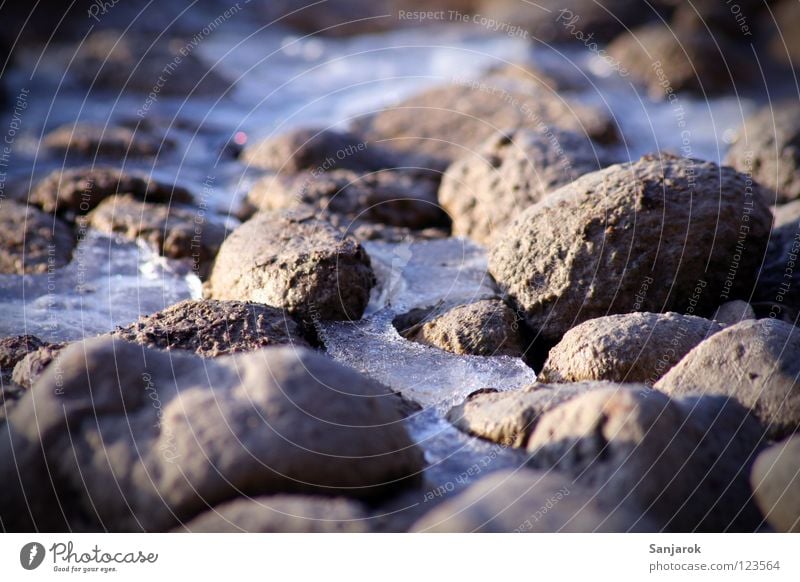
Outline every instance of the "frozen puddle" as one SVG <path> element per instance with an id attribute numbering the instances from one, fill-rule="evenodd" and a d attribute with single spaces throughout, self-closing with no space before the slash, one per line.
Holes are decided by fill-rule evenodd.
<path id="1" fill-rule="evenodd" d="M 200 296 L 200 280 L 179 263 L 159 257 L 146 246 L 90 231 L 75 249 L 71 263 L 65 267 L 46 274 L 0 276 L 0 337 L 24 334 L 31 334 L 50 342 L 80 340 L 113 330 L 116 326 L 129 324 L 142 315 L 153 313 L 183 300 Z"/>
<path id="2" fill-rule="evenodd" d="M 535 382 L 535 373 L 518 358 L 461 356 L 403 339 L 392 325 L 394 317 L 415 308 L 467 302 L 496 295 L 496 290 L 486 271 L 486 255 L 481 247 L 461 238 L 410 243 L 365 243 L 379 281 L 363 319 L 356 322 L 321 322 L 317 331 L 331 357 L 390 387 L 425 408 L 407 420 L 411 436 L 424 450 L 427 462 L 426 475 L 429 484 L 424 501 L 450 494 L 489 472 L 510 467 L 517 467 L 524 462 L 524 454 L 461 433 L 443 417 L 454 404 L 462 402 L 472 391 L 488 387 L 503 390 L 517 389 Z"/>

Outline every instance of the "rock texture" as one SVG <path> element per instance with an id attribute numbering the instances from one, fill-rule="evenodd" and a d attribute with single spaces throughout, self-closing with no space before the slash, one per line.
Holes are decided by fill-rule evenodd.
<path id="1" fill-rule="evenodd" d="M 463 403 L 452 408 L 447 415 L 447 419 L 455 426 L 466 433 L 507 446 L 524 447 L 542 415 L 569 400 L 590 390 L 606 388 L 608 384 L 604 382 L 584 382 L 571 384 L 551 385 L 538 383 L 520 390 L 503 392 L 480 392 L 472 395 Z"/>
<path id="2" fill-rule="evenodd" d="M 218 255 L 209 282 L 209 293 L 212 298 L 251 301 L 286 309 L 290 313 L 306 319 L 359 319 L 363 313 L 375 280 L 368 255 L 355 239 L 345 235 L 328 223 L 315 218 L 312 210 L 300 210 L 292 212 L 258 214 L 238 228 L 227 238 Z"/>
<path id="3" fill-rule="evenodd" d="M 113 167 L 101 166 L 89 166 L 85 167 L 55 170 L 39 181 L 30 192 L 29 203 L 37 206 L 49 213 L 68 214 L 86 214 L 106 198 L 118 194 L 131 194 L 139 199 L 150 202 L 175 203 L 190 203 L 194 199 L 188 190 L 177 185 L 162 183 L 140 173 L 124 171 Z"/>
<path id="4" fill-rule="evenodd" d="M 408 437 L 402 421 L 400 399 L 382 386 L 312 351 L 293 347 L 268 348 L 254 353 L 207 360 L 191 354 L 153 350 L 110 337 L 73 344 L 67 348 L 12 411 L 0 438 L 0 469 L 6 474 L 20 474 L 20 480 L 5 486 L 0 501 L 0 516 L 6 530 L 62 530 L 161 531 L 171 529 L 218 504 L 240 495 L 256 496 L 280 493 L 308 493 L 370 499 L 379 497 L 418 479 L 424 459 Z"/>
<path id="5" fill-rule="evenodd" d="M 656 529 L 644 517 L 627 509 L 604 505 L 587 490 L 574 484 L 572 480 L 553 473 L 540 472 L 524 469 L 498 471 L 482 479 L 457 496 L 440 504 L 414 525 L 413 531 L 466 533 L 470 532 L 497 533 L 613 532 L 650 531 Z"/>
<path id="6" fill-rule="evenodd" d="M 279 495 L 250 499 L 239 499 L 222 504 L 202 514 L 175 530 L 202 533 L 364 533 L 369 531 L 369 523 L 362 507 L 359 503 L 343 498 L 321 498 L 293 495 Z"/>
<path id="7" fill-rule="evenodd" d="M 78 123 L 73 125 L 67 125 L 54 129 L 44 137 L 43 144 L 50 154 L 70 158 L 123 160 L 127 158 L 153 157 L 164 154 L 173 149 L 174 145 L 171 141 L 157 139 L 144 132 L 138 132 L 125 127 L 86 123 Z"/>
<path id="8" fill-rule="evenodd" d="M 800 533 L 800 436 L 794 436 L 772 446 L 760 454 L 754 464 L 750 478 L 756 502 L 766 520 L 776 531 Z"/>
<path id="9" fill-rule="evenodd" d="M 503 134 L 496 134 L 489 138 L 476 153 L 468 153 L 452 164 L 443 177 L 439 195 L 440 202 L 453 219 L 453 234 L 467 236 L 487 245 L 525 209 L 559 187 L 569 183 L 582 175 L 606 167 L 610 161 L 606 152 L 589 138 L 580 134 L 553 129 L 523 128 Z"/>
<path id="10" fill-rule="evenodd" d="M 761 518 L 751 501 L 747 475 L 762 438 L 761 427 L 733 400 L 717 397 L 674 402 L 664 395 L 644 387 L 619 385 L 615 388 L 594 390 L 573 399 L 545 414 L 539 421 L 527 445 L 535 466 L 564 472 L 576 479 L 577 483 L 595 492 L 598 499 L 613 507 L 622 504 L 644 513 L 662 529 L 669 531 L 754 531 Z"/>
<path id="11" fill-rule="evenodd" d="M 800 198 L 800 104 L 796 100 L 773 104 L 760 110 L 747 119 L 736 140 L 727 154 L 726 163 L 742 172 L 751 174 L 753 178 L 764 187 L 767 203 L 783 203 Z"/>
<path id="12" fill-rule="evenodd" d="M 46 344 L 43 343 L 40 347 L 27 353 L 13 368 L 12 379 L 17 385 L 26 389 L 31 388 L 36 381 L 43 373 L 48 366 L 55 360 L 58 355 L 68 344 L 64 343 Z"/>
<path id="13" fill-rule="evenodd" d="M 611 314 L 637 311 L 686 313 L 700 315 L 711 314 L 720 301 L 749 293 L 766 248 L 772 217 L 756 189 L 748 187 L 746 176 L 712 163 L 665 155 L 661 157 L 647 156 L 634 163 L 617 165 L 583 176 L 522 212 L 490 251 L 489 270 L 530 326 L 544 340 L 555 343 L 571 328 L 587 320 Z"/>
<path id="14" fill-rule="evenodd" d="M 769 319 L 745 321 L 730 327 L 706 340 L 691 351 L 655 385 L 656 389 L 671 395 L 681 395 L 694 393 L 723 395 L 734 398 L 754 413 L 767 428 L 771 438 L 780 438 L 796 431 L 800 426 L 800 361 L 796 356 L 800 351 L 800 330 L 792 325 Z"/>
<path id="15" fill-rule="evenodd" d="M 199 300 L 186 300 L 157 313 L 143 317 L 131 325 L 117 329 L 113 334 L 117 337 L 153 348 L 173 350 L 190 350 L 201 356 L 212 358 L 239 352 L 254 351 L 268 346 L 285 345 L 308 347 L 299 327 L 293 318 L 279 309 L 261 304 L 236 301 Z"/>
<path id="16" fill-rule="evenodd" d="M 399 330 L 406 338 L 419 343 L 436 347 L 455 354 L 486 356 L 502 356 L 521 357 L 524 351 L 524 344 L 514 312 L 500 300 L 486 299 L 463 305 L 457 306 L 434 318 L 405 330 Z"/>
<path id="17" fill-rule="evenodd" d="M 723 325 L 733 325 L 742 321 L 750 319 L 756 319 L 756 315 L 751 305 L 745 301 L 739 300 L 735 300 L 724 303 L 717 308 L 712 320 Z"/>
<path id="18" fill-rule="evenodd" d="M 438 87 L 403 101 L 372 116 L 359 119 L 354 124 L 357 130 L 370 141 L 385 140 L 385 146 L 405 153 L 424 154 L 443 163 L 448 163 L 479 147 L 493 135 L 521 127 L 553 127 L 574 131 L 603 143 L 614 143 L 619 137 L 610 116 L 599 110 L 568 102 L 546 90 L 521 92 L 504 88 L 500 80 L 486 80 Z"/>
<path id="19" fill-rule="evenodd" d="M 47 215 L 36 208 L 7 199 L 0 200 L 0 273 L 7 274 L 42 273 L 65 266 L 70 260 L 75 243 L 71 229 L 60 219 Z"/>
<path id="20" fill-rule="evenodd" d="M 569 330 L 558 344 L 551 349 L 538 380 L 553 383 L 604 380 L 608 381 L 653 384 L 694 347 L 709 336 L 723 329 L 721 325 L 700 317 L 676 314 L 634 313 L 608 316 L 587 321 Z"/>

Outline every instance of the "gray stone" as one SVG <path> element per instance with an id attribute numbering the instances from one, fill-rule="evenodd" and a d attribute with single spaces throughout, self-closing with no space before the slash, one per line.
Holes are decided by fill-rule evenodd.
<path id="1" fill-rule="evenodd" d="M 746 176 L 711 163 L 665 155 L 645 157 L 634 163 L 618 165 L 585 175 L 522 212 L 490 251 L 489 271 L 540 339 L 555 343 L 572 327 L 588 320 L 616 313 L 669 311 L 699 315 L 711 314 L 721 300 L 746 295 L 751 289 L 766 247 L 773 218 L 755 188 L 749 188 Z"/>
<path id="2" fill-rule="evenodd" d="M 760 454 L 755 462 L 750 477 L 755 499 L 766 520 L 776 531 L 800 533 L 800 436 L 796 435 L 772 446 Z"/>
<path id="3" fill-rule="evenodd" d="M 726 326 L 733 325 L 742 321 L 752 319 L 756 319 L 756 315 L 752 307 L 748 302 L 740 300 L 735 300 L 724 303 L 717 308 L 712 320 Z"/>
<path id="4" fill-rule="evenodd" d="M 771 438 L 780 438 L 796 431 L 800 425 L 800 363 L 796 355 L 800 352 L 800 330 L 790 324 L 770 319 L 744 321 L 727 328 L 700 344 L 691 351 L 655 385 L 656 389 L 673 396 L 689 394 L 712 394 L 732 397 L 751 410 L 767 428 Z"/>
<path id="5" fill-rule="evenodd" d="M 695 346 L 711 335 L 723 329 L 719 324 L 700 317 L 676 314 L 633 313 L 602 317 L 584 322 L 568 331 L 557 345 L 551 349 L 538 380 L 551 383 L 602 380 L 608 381 L 653 384 Z"/>
<path id="6" fill-rule="evenodd" d="M 306 319 L 359 319 L 366 307 L 375 279 L 368 255 L 354 238 L 346 235 L 325 221 L 315 218 L 313 211 L 304 209 L 290 212 L 260 213 L 239 227 L 226 239 L 216 259 L 208 287 L 210 298 L 251 301 L 286 309 L 290 313 Z"/>

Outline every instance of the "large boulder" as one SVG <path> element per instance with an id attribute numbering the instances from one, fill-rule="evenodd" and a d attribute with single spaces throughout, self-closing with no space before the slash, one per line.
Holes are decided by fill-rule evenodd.
<path id="1" fill-rule="evenodd" d="M 773 219 L 758 190 L 746 176 L 712 163 L 666 155 L 645 157 L 636 162 L 614 166 L 585 175 L 522 212 L 490 251 L 489 270 L 540 339 L 555 343 L 571 328 L 587 320 L 612 314 L 639 311 L 710 315 L 722 301 L 749 293 L 763 257 Z"/>
<path id="2" fill-rule="evenodd" d="M 772 438 L 780 438 L 797 431 L 800 426 L 800 360 L 796 357 L 800 350 L 800 329 L 784 322 L 770 319 L 744 321 L 714 335 L 694 348 L 655 385 L 656 389 L 673 396 L 689 394 L 711 394 L 732 397 L 751 410 L 767 428 Z"/>
<path id="3" fill-rule="evenodd" d="M 307 320 L 359 319 L 366 307 L 375 279 L 368 255 L 354 238 L 346 235 L 325 221 L 315 218 L 313 210 L 303 209 L 297 211 L 266 213 L 260 213 L 239 227 L 226 239 L 216 259 L 208 287 L 210 298 L 259 302 L 286 310 Z"/>
<path id="4" fill-rule="evenodd" d="M 523 128 L 503 134 L 495 134 L 488 139 L 477 152 L 464 155 L 451 165 L 443 177 L 439 195 L 440 202 L 453 219 L 453 234 L 467 236 L 481 243 L 488 244 L 525 208 L 542 199 L 549 193 L 587 173 L 600 169 L 608 165 L 608 154 L 588 137 L 577 133 L 553 129 Z"/>
<path id="5" fill-rule="evenodd" d="M 750 477 L 755 499 L 767 521 L 776 531 L 800 533 L 800 436 L 793 436 L 772 446 L 760 454 L 754 464 Z"/>
<path id="6" fill-rule="evenodd" d="M 46 214 L 37 208 L 3 198 L 0 202 L 0 274 L 48 273 L 69 263 L 75 243 L 73 233 L 67 224 L 60 219 Z"/>
<path id="7" fill-rule="evenodd" d="M 715 397 L 675 401 L 651 389 L 636 384 L 591 391 L 572 399 L 547 413 L 540 419 L 528 442 L 528 451 L 535 466 L 566 472 L 579 484 L 595 492 L 598 498 L 613 507 L 622 504 L 641 510 L 662 529 L 673 531 L 753 531 L 761 521 L 758 511 L 752 503 L 747 475 L 762 440 L 762 429 L 745 409 L 730 399 Z"/>
<path id="8" fill-rule="evenodd" d="M 645 517 L 626 508 L 605 505 L 588 490 L 557 474 L 524 469 L 498 471 L 482 479 L 457 496 L 442 503 L 419 520 L 413 527 L 413 531 L 420 532 L 546 533 L 567 532 L 575 533 L 649 531 L 656 529 Z"/>
<path id="9" fill-rule="evenodd" d="M 261 304 L 236 301 L 198 300 L 186 300 L 157 313 L 141 317 L 138 321 L 116 330 L 114 336 L 153 348 L 188 350 L 204 357 L 215 357 L 241 352 L 254 351 L 268 346 L 289 345 L 308 347 L 297 323 L 291 316 L 279 309 Z"/>
<path id="10" fill-rule="evenodd" d="M 215 505 L 241 495 L 253 496 L 280 493 L 307 493 L 369 499 L 379 498 L 418 478 L 423 464 L 421 452 L 413 445 L 402 423 L 401 400 L 382 386 L 308 349 L 279 347 L 206 361 L 193 354 L 153 350 L 117 339 L 105 338 L 72 344 L 59 357 L 11 412 L 0 438 L 0 469 L 20 477 L 6 484 L 0 500 L 0 517 L 6 530 L 64 530 L 158 531 L 170 529 Z"/>
<path id="11" fill-rule="evenodd" d="M 537 380 L 551 383 L 607 380 L 605 381 L 653 384 L 695 346 L 711 335 L 723 329 L 722 325 L 700 317 L 670 313 L 661 314 L 647 313 L 630 313 L 603 317 L 587 321 L 569 330 L 551 351 Z"/>
<path id="12" fill-rule="evenodd" d="M 800 198 L 800 102 L 793 100 L 772 104 L 762 109 L 748 119 L 727 154 L 726 163 L 743 173 L 748 173 L 764 187 L 767 202 L 771 204 L 783 203 Z"/>

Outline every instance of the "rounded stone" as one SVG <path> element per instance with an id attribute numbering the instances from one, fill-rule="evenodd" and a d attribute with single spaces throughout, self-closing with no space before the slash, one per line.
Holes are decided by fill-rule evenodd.
<path id="1" fill-rule="evenodd" d="M 160 140 L 145 133 L 118 126 L 106 126 L 89 123 L 78 123 L 61 126 L 49 132 L 43 139 L 43 144 L 51 155 L 70 158 L 123 160 L 129 158 L 148 158 L 166 154 L 174 148 L 174 144 L 168 140 Z"/>
<path id="2" fill-rule="evenodd" d="M 75 242 L 73 234 L 68 225 L 58 218 L 46 214 L 35 207 L 16 202 L 8 199 L 0 200 L 0 274 L 42 274 L 69 264 Z"/>
<path id="3" fill-rule="evenodd" d="M 750 479 L 753 488 L 755 500 L 768 523 L 778 532 L 800 532 L 800 436 L 793 436 L 772 446 L 760 454 L 754 464 Z"/>

